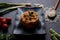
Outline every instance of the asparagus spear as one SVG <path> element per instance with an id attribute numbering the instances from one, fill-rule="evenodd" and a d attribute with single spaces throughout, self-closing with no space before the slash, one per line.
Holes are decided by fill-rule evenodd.
<path id="1" fill-rule="evenodd" d="M 53 35 L 55 34 L 51 34 L 51 39 L 54 40 L 59 40 Z"/>
<path id="2" fill-rule="evenodd" d="M 1 33 L 0 35 L 0 40 L 1 40 Z"/>
<path id="3" fill-rule="evenodd" d="M 5 9 L 0 12 L 0 16 L 4 15 L 5 14 L 10 11 L 14 10 L 19 7 L 22 7 L 20 6 L 16 6 L 14 7 L 10 7 Z"/>
<path id="4" fill-rule="evenodd" d="M 0 34 L 0 40 L 12 40 L 14 39 L 14 35 L 12 34 Z M 7 38 L 8 39 L 6 39 L 6 38 Z"/>
<path id="5" fill-rule="evenodd" d="M 15 36 L 12 34 L 7 34 L 6 37 L 7 40 L 13 40 Z"/>
<path id="6" fill-rule="evenodd" d="M 60 34 L 59 34 L 56 32 L 51 28 L 50 30 L 51 31 L 49 32 L 55 36 L 60 40 Z"/>
<path id="7" fill-rule="evenodd" d="M 6 34 L 1 34 L 1 40 L 6 40 Z"/>
<path id="8" fill-rule="evenodd" d="M 14 35 L 12 34 L 8 34 L 7 36 L 8 40 L 12 40 L 11 39 L 13 40 L 14 39 Z"/>
<path id="9" fill-rule="evenodd" d="M 12 4 L 4 3 L 0 3 L 0 9 L 3 8 L 11 7 L 16 6 L 23 6 L 23 4 Z"/>

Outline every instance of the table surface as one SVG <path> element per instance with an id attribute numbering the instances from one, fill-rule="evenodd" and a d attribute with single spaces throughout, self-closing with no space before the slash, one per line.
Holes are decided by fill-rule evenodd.
<path id="1" fill-rule="evenodd" d="M 55 4 L 57 0 L 32 0 L 34 1 L 30 0 L 0 0 L 0 2 L 13 3 L 37 3 L 42 4 L 46 7 L 53 7 Z M 46 36 L 46 40 L 50 40 L 50 36 L 49 29 L 52 28 L 57 32 L 60 33 L 60 20 L 59 22 L 53 23 L 49 22 L 45 22 L 46 29 L 47 35 Z M 16 11 L 17 10 L 13 11 L 8 14 L 4 15 L 4 17 L 9 17 L 7 16 L 14 17 L 15 17 Z M 59 10 L 60 6 L 60 4 L 58 8 L 57 10 Z M 13 25 L 14 22 L 14 18 L 12 23 Z M 10 28 L 9 30 L 11 30 Z M 12 28 L 13 28 L 13 27 L 12 26 Z"/>

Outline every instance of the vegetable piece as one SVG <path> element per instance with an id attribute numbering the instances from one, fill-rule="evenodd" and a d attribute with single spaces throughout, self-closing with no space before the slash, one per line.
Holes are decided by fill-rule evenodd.
<path id="1" fill-rule="evenodd" d="M 1 33 L 0 35 L 0 40 L 1 40 Z"/>
<path id="2" fill-rule="evenodd" d="M 0 29 L 1 27 L 1 21 L 5 18 L 1 17 L 0 17 Z"/>
<path id="3" fill-rule="evenodd" d="M 6 20 L 5 17 L 2 21 L 1 19 L 1 24 L 6 24 Z"/>
<path id="4" fill-rule="evenodd" d="M 0 3 L 0 9 L 3 8 L 9 7 L 10 6 L 6 3 Z"/>
<path id="5" fill-rule="evenodd" d="M 0 17 L 0 23 L 1 21 L 1 20 L 5 19 L 3 18 L 5 17 Z"/>
<path id="6" fill-rule="evenodd" d="M 0 9 L 3 8 L 11 7 L 16 6 L 22 6 L 24 4 L 15 4 L 9 3 L 11 4 L 7 3 L 0 3 Z"/>
<path id="7" fill-rule="evenodd" d="M 8 26 L 7 24 L 2 24 L 2 29 L 6 29 Z"/>
<path id="8" fill-rule="evenodd" d="M 11 23 L 11 19 L 12 21 L 11 17 L 7 17 L 9 18 L 6 18 L 7 25 L 10 25 Z"/>
<path id="9" fill-rule="evenodd" d="M 49 32 L 55 36 L 60 40 L 60 34 L 59 34 L 56 32 L 51 28 L 50 30 L 51 31 Z"/>
<path id="10" fill-rule="evenodd" d="M 0 34 L 0 40 L 13 40 L 15 36 L 12 34 Z"/>
<path id="11" fill-rule="evenodd" d="M 51 35 L 51 39 L 54 40 L 58 40 L 52 33 Z"/>
<path id="12" fill-rule="evenodd" d="M 11 22 L 12 18 L 11 20 L 11 17 L 10 17 L 6 18 L 7 23 L 8 22 Z"/>
<path id="13" fill-rule="evenodd" d="M 1 34 L 1 40 L 6 40 L 6 34 Z"/>
<path id="14" fill-rule="evenodd" d="M 7 36 L 8 40 L 12 40 L 11 39 L 13 40 L 14 39 L 14 35 L 12 34 L 8 34 Z"/>
<path id="15" fill-rule="evenodd" d="M 14 7 L 10 7 L 5 9 L 0 12 L 0 16 L 1 16 L 12 10 L 16 10 L 14 9 L 18 8 L 22 6 L 16 6 Z"/>
<path id="16" fill-rule="evenodd" d="M 0 29 L 1 27 L 1 22 L 0 24 Z"/>

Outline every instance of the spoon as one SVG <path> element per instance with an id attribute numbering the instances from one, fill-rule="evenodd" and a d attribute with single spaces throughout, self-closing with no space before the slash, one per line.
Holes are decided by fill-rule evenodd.
<path id="1" fill-rule="evenodd" d="M 59 5 L 60 1 L 60 0 L 57 0 L 57 1 L 53 9 L 48 9 L 47 12 L 48 14 L 47 15 L 50 20 L 54 20 L 56 16 L 57 16 L 56 11 Z"/>
<path id="2" fill-rule="evenodd" d="M 54 10 L 57 10 L 58 6 L 59 6 L 60 0 L 57 0 L 57 1 L 54 7 Z"/>

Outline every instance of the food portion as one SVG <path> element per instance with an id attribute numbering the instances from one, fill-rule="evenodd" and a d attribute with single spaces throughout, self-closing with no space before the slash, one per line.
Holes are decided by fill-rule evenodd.
<path id="1" fill-rule="evenodd" d="M 49 19 L 54 20 L 56 16 L 56 11 L 54 10 L 47 10 L 47 15 Z"/>
<path id="2" fill-rule="evenodd" d="M 20 21 L 25 27 L 26 28 L 30 29 L 28 28 L 34 28 L 36 24 L 37 25 L 39 22 L 39 17 L 37 12 L 33 11 L 27 11 L 23 13 L 20 17 Z"/>
<path id="3" fill-rule="evenodd" d="M 10 24 L 11 22 L 11 18 L 10 17 L 4 18 L 5 17 L 0 17 L 0 28 L 4 30 L 6 30 Z"/>
<path id="4" fill-rule="evenodd" d="M 60 34 L 59 34 L 51 28 L 50 31 L 51 35 L 51 39 L 54 40 L 60 40 Z"/>

